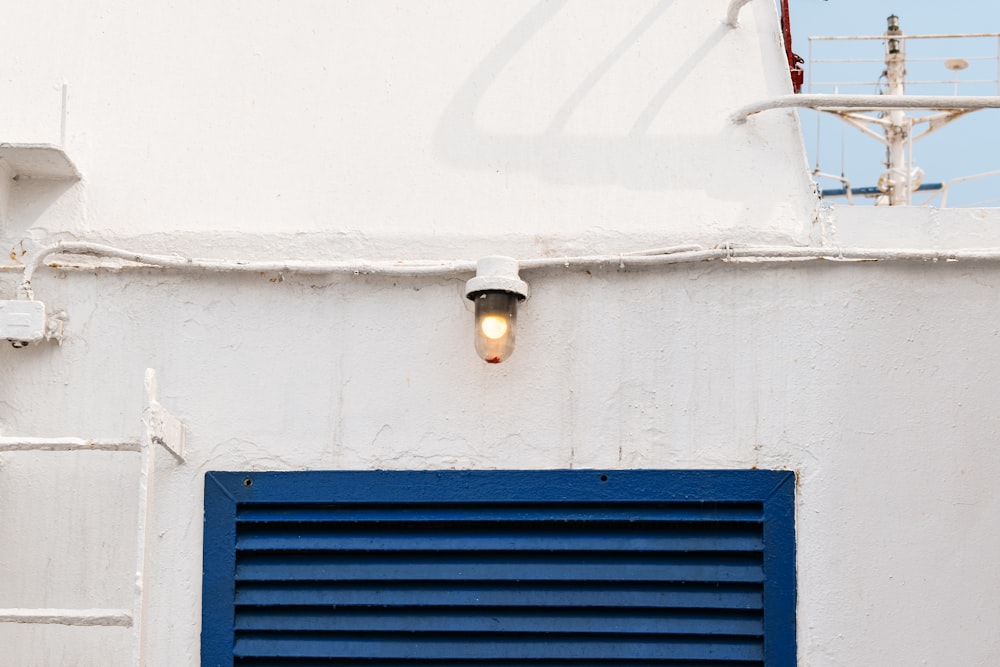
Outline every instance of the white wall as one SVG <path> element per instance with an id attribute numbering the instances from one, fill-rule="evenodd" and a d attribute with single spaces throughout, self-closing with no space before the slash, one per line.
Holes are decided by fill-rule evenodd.
<path id="1" fill-rule="evenodd" d="M 66 145 L 87 179 L 74 195 L 80 205 L 57 223 L 29 213 L 14 225 L 48 233 L 75 231 L 123 236 L 160 232 L 348 232 L 441 235 L 499 231 L 517 238 L 653 232 L 662 237 L 688 236 L 692 225 L 737 232 L 753 227 L 764 237 L 795 237 L 812 208 L 798 138 L 786 111 L 746 128 L 733 127 L 726 118 L 739 105 L 788 91 L 773 5 L 760 1 L 742 11 L 739 30 L 722 24 L 727 2 L 633 0 L 612 4 L 562 1 L 266 2 L 77 3 L 53 0 L 11 6 L 0 32 L 6 50 L 15 55 L 0 78 L 0 105 L 1 140 L 59 143 L 63 125 Z M 765 141 L 774 159 L 762 170 L 760 149 Z M 65 123 L 61 112 L 63 82 L 67 85 Z"/>
<path id="2" fill-rule="evenodd" d="M 995 527 L 998 423 L 993 395 L 1000 330 L 992 316 L 1000 266 L 986 263 L 831 263 L 739 264 L 714 262 L 623 273 L 616 268 L 523 272 L 534 294 L 521 311 L 517 351 L 501 366 L 486 366 L 473 353 L 464 279 L 190 274 L 151 269 L 39 271 L 36 297 L 68 315 L 66 341 L 0 351 L 0 426 L 4 435 L 137 436 L 144 368 L 158 369 L 162 403 L 190 429 L 186 464 L 160 457 L 156 474 L 148 647 L 151 665 L 197 665 L 200 621 L 202 480 L 210 469 L 662 468 L 784 468 L 797 470 L 800 663 L 810 665 L 995 663 L 999 540 Z M 4 298 L 13 298 L 18 263 L 57 237 L 107 241 L 139 250 L 232 258 L 465 258 L 623 252 L 684 241 L 808 243 L 894 247 L 1000 247 L 994 212 L 837 211 L 817 218 L 794 116 L 772 111 L 736 128 L 725 117 L 740 104 L 787 91 L 773 6 L 759 0 L 744 8 L 738 30 L 721 26 L 727 2 L 676 1 L 627 3 L 491 2 L 183 3 L 39 3 L 11 8 L 0 35 L 16 57 L 0 79 L 1 94 L 2 141 L 59 141 L 61 82 L 68 81 L 66 146 L 85 178 L 70 187 L 20 181 L 7 186 L 3 239 L 15 252 L 0 277 Z M 130 454 L 7 453 L 0 460 L 0 607 L 128 607 L 131 603 L 138 458 Z M 0 624 L 0 644 L 17 665 L 128 665 L 129 630 Z"/>

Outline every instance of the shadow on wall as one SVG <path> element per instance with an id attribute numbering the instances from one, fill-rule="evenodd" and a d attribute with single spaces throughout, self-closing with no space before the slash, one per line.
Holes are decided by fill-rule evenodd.
<path id="1" fill-rule="evenodd" d="M 34 227 L 45 216 L 47 211 L 57 205 L 64 194 L 75 189 L 78 194 L 81 190 L 78 181 L 66 181 L 42 179 L 23 178 L 11 182 L 6 192 L 2 219 L 4 235 L 10 239 L 17 239 L 28 235 L 28 230 Z M 63 205 L 71 209 L 75 208 L 72 201 Z"/>
<path id="2" fill-rule="evenodd" d="M 580 82 L 557 110 L 543 134 L 533 136 L 489 134 L 476 126 L 475 115 L 488 89 L 521 49 L 567 4 L 567 0 L 549 2 L 541 1 L 515 25 L 471 73 L 444 112 L 435 133 L 435 154 L 451 165 L 470 170 L 489 170 L 500 164 L 511 171 L 534 172 L 548 182 L 575 184 L 616 184 L 633 190 L 710 189 L 713 197 L 724 199 L 742 199 L 722 177 L 715 187 L 707 188 L 719 161 L 701 156 L 719 154 L 711 146 L 731 143 L 727 137 L 734 128 L 726 127 L 723 133 L 693 136 L 649 136 L 649 130 L 666 103 L 731 29 L 721 22 L 705 41 L 676 67 L 672 75 L 655 91 L 636 118 L 630 132 L 621 136 L 568 136 L 563 132 L 572 116 L 595 87 L 649 29 L 664 16 L 675 0 L 662 0 L 651 9 Z"/>

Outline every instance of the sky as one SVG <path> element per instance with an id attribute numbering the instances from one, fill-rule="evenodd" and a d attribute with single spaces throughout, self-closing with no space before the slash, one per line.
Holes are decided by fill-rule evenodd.
<path id="1" fill-rule="evenodd" d="M 809 36 L 832 36 L 880 35 L 886 30 L 886 17 L 897 14 L 904 34 L 927 34 L 1000 32 L 1000 3 L 995 0 L 789 0 L 794 52 L 806 59 L 834 59 L 873 58 L 879 62 L 844 64 L 805 63 L 806 81 L 803 91 L 810 92 L 834 92 L 830 86 L 819 86 L 819 82 L 871 82 L 860 86 L 838 86 L 839 93 L 871 94 L 877 92 L 874 84 L 884 68 L 882 41 L 826 42 L 809 41 Z M 909 86 L 906 91 L 911 94 L 954 94 L 956 77 L 959 95 L 997 95 L 1000 43 L 996 37 L 972 40 L 913 40 L 907 44 L 907 80 L 947 81 L 935 86 Z M 913 162 L 924 171 L 923 183 L 947 182 L 952 179 L 1000 169 L 1000 109 L 983 109 L 963 117 L 914 144 Z M 845 175 L 855 187 L 874 186 L 884 170 L 885 147 L 833 116 L 802 109 L 800 116 L 810 167 L 828 173 Z M 947 206 L 1000 206 L 1000 175 L 953 184 L 948 190 Z M 966 58 L 970 67 L 957 73 L 944 68 L 944 58 Z M 821 188 L 841 187 L 836 180 L 816 179 Z M 917 192 L 912 203 L 922 203 L 931 195 Z M 974 79 L 991 80 L 986 84 L 967 83 Z M 930 204 L 940 206 L 940 196 Z"/>

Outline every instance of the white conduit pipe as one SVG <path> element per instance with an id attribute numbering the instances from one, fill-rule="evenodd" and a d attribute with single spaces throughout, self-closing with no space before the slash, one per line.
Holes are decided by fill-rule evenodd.
<path id="1" fill-rule="evenodd" d="M 50 255 L 67 253 L 90 255 L 120 259 L 155 267 L 225 273 L 232 272 L 283 272 L 307 274 L 387 274 L 403 276 L 448 275 L 476 272 L 476 261 L 442 261 L 375 262 L 364 260 L 334 263 L 325 263 L 294 260 L 264 261 L 242 261 L 189 258 L 133 252 L 106 245 L 84 242 L 59 242 L 43 249 L 24 268 L 19 294 L 21 298 L 32 298 L 31 281 L 35 272 Z"/>
<path id="2" fill-rule="evenodd" d="M 432 260 L 382 261 L 354 260 L 339 262 L 310 262 L 298 260 L 251 261 L 189 258 L 135 252 L 96 243 L 63 241 L 41 249 L 24 268 L 18 298 L 33 299 L 32 280 L 35 273 L 53 254 L 79 254 L 120 259 L 148 266 L 182 270 L 228 273 L 287 273 L 416 276 L 445 276 L 475 273 L 477 261 L 473 260 L 436 261 Z M 623 255 L 621 257 L 633 257 L 641 255 L 661 255 L 702 249 L 700 245 L 688 244 L 642 251 Z M 548 262 L 554 266 L 563 264 L 563 259 L 553 259 Z M 620 255 L 615 255 L 604 262 L 617 261 Z"/>
<path id="3" fill-rule="evenodd" d="M 520 270 L 535 270 L 557 268 L 578 269 L 617 265 L 620 270 L 713 260 L 742 261 L 822 260 L 839 261 L 1000 261 L 1000 248 L 984 249 L 904 249 L 848 248 L 804 246 L 739 246 L 727 244 L 711 249 L 703 249 L 694 245 L 683 245 L 625 254 L 552 257 L 519 260 Z M 181 270 L 231 273 L 236 272 L 287 272 L 291 273 L 418 276 L 450 276 L 475 273 L 476 262 L 469 260 L 441 261 L 389 261 L 379 262 L 362 260 L 328 263 L 296 261 L 242 261 L 182 258 L 174 256 L 137 253 L 104 245 L 80 242 L 61 242 L 41 250 L 25 267 L 18 298 L 33 299 L 31 283 L 34 274 L 50 255 L 61 253 L 83 254 L 123 259 L 147 266 Z"/>
<path id="4" fill-rule="evenodd" d="M 620 268 L 633 268 L 714 260 L 772 261 L 793 260 L 870 261 L 991 261 L 1000 260 L 1000 248 L 968 250 L 958 249 L 891 249 L 778 246 L 757 247 L 753 246 L 731 246 L 699 251 L 683 252 L 660 256 L 587 256 L 558 259 L 547 258 L 521 261 L 519 265 L 521 269 L 534 269 L 554 267 L 581 268 L 620 262 Z"/>
<path id="5" fill-rule="evenodd" d="M 78 451 L 139 452 L 141 447 L 139 441 L 125 440 L 101 440 L 70 437 L 43 438 L 35 437 L 0 437 L 0 452 L 19 451 Z"/>
<path id="6" fill-rule="evenodd" d="M 769 109 L 803 107 L 830 111 L 851 110 L 859 111 L 885 109 L 919 109 L 936 110 L 1000 108 L 1000 96 L 943 96 L 921 95 L 851 95 L 829 94 L 790 94 L 744 106 L 731 115 L 731 120 L 736 124 L 744 124 L 749 116 Z"/>
<path id="7" fill-rule="evenodd" d="M 625 253 L 625 256 L 661 255 L 681 252 L 703 250 L 702 246 L 694 244 L 689 244 L 650 249 Z"/>
<path id="8" fill-rule="evenodd" d="M 726 24 L 734 28 L 738 26 L 738 16 L 742 7 L 747 4 L 750 0 L 731 0 L 726 17 Z"/>

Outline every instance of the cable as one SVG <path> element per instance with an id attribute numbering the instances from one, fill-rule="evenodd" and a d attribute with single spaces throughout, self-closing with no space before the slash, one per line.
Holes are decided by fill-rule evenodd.
<path id="1" fill-rule="evenodd" d="M 96 243 L 61 241 L 53 245 L 42 248 L 23 269 L 22 280 L 18 289 L 18 299 L 34 299 L 31 283 L 35 273 L 53 254 L 80 254 L 121 259 L 143 265 L 171 269 L 225 273 L 234 272 L 324 274 L 419 276 L 452 275 L 476 273 L 476 260 L 437 261 L 429 260 L 383 261 L 355 260 L 340 262 L 312 262 L 297 260 L 259 261 L 206 259 L 142 253 Z M 687 251 L 700 250 L 701 246 L 689 244 L 640 251 L 641 255 L 658 256 Z M 563 262 L 549 259 L 540 262 L 554 265 Z M 584 262 L 588 266 L 609 260 Z"/>
<path id="2" fill-rule="evenodd" d="M 283 272 L 309 274 L 387 274 L 405 276 L 436 275 L 446 275 L 475 272 L 476 263 L 471 261 L 434 262 L 430 261 L 390 262 L 372 262 L 363 260 L 335 263 L 324 263 L 295 260 L 263 261 L 249 261 L 187 258 L 170 255 L 161 255 L 141 253 L 95 243 L 62 241 L 41 249 L 31 262 L 25 265 L 19 291 L 19 298 L 33 299 L 31 284 L 34 274 L 45 262 L 48 257 L 54 254 L 79 254 L 115 258 L 150 266 L 183 270 L 197 270 L 209 272 Z"/>
<path id="3" fill-rule="evenodd" d="M 1000 261 L 1000 248 L 984 249 L 904 249 L 850 248 L 803 246 L 739 246 L 726 243 L 709 249 L 691 244 L 665 247 L 624 254 L 589 255 L 570 257 L 550 257 L 519 260 L 519 269 L 528 271 L 557 268 L 572 269 L 592 268 L 617 264 L 620 270 L 716 260 L 739 262 L 765 262 L 799 260 L 862 261 Z M 54 254 L 81 254 L 122 259 L 143 265 L 174 270 L 232 273 L 286 272 L 290 273 L 419 276 L 450 276 L 475 273 L 476 262 L 467 260 L 441 261 L 376 261 L 360 260 L 326 263 L 293 260 L 271 261 L 243 261 L 187 258 L 134 252 L 106 245 L 83 242 L 59 242 L 42 249 L 24 268 L 18 292 L 18 299 L 34 299 L 32 280 L 36 271 Z"/>

